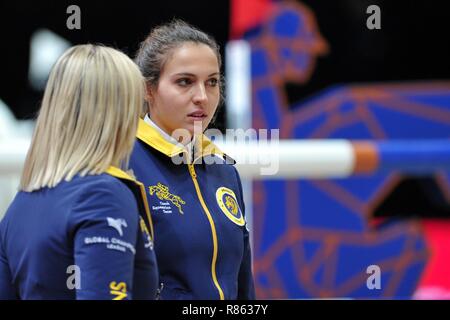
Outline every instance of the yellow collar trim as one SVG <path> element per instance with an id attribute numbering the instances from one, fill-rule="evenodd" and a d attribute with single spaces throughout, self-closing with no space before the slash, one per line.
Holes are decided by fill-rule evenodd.
<path id="1" fill-rule="evenodd" d="M 137 138 L 144 142 L 155 149 L 168 156 L 171 157 L 178 155 L 181 153 L 187 153 L 187 150 L 180 146 L 175 145 L 169 142 L 154 128 L 143 120 L 139 118 L 139 122 L 137 134 Z M 201 142 L 200 151 L 201 149 L 201 155 L 194 160 L 197 160 L 201 157 L 214 154 L 225 158 L 225 153 L 220 150 L 209 138 L 202 134 L 195 140 L 196 144 L 195 149 L 198 150 L 199 142 Z"/>
<path id="2" fill-rule="evenodd" d="M 106 171 L 106 173 L 118 178 L 125 179 L 133 181 L 137 183 L 137 180 L 124 171 L 119 168 L 114 166 L 110 166 Z"/>

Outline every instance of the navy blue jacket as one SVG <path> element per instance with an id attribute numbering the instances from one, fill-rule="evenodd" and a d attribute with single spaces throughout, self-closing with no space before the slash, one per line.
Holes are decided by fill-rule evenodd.
<path id="1" fill-rule="evenodd" d="M 155 299 L 158 283 L 157 265 L 153 248 L 152 225 L 145 199 L 145 192 L 141 192 L 142 186 L 118 168 L 110 167 L 107 173 L 82 177 L 76 176 L 69 182 L 63 181 L 53 188 L 45 188 L 32 192 L 18 192 L 0 224 L 0 299 Z"/>
<path id="2" fill-rule="evenodd" d="M 138 180 L 142 181 L 147 190 L 147 197 L 155 228 L 155 248 L 161 280 L 164 287 L 161 293 L 161 299 L 254 299 L 255 295 L 251 265 L 251 254 L 248 231 L 244 217 L 244 206 L 240 178 L 234 166 L 225 163 L 226 156 L 207 138 L 197 139 L 196 149 L 202 151 L 191 164 L 181 163 L 185 150 L 170 143 L 152 126 L 140 119 L 136 143 L 130 161 L 130 166 Z"/>

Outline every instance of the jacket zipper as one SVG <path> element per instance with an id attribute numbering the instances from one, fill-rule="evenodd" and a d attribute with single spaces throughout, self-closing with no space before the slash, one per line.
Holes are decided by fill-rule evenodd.
<path id="1" fill-rule="evenodd" d="M 218 282 L 216 274 L 216 264 L 218 252 L 218 243 L 216 231 L 213 219 L 207 207 L 203 197 L 201 193 L 199 185 L 197 180 L 197 176 L 193 164 L 188 164 L 189 171 L 192 179 L 199 199 L 205 213 L 209 221 L 212 233 L 213 243 L 213 257 L 211 265 L 211 270 L 213 281 L 218 291 L 220 296 L 220 300 L 224 300 L 224 295 L 222 290 Z"/>

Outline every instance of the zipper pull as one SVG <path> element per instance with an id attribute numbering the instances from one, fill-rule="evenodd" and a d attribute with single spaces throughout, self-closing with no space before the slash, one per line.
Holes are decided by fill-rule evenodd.
<path id="1" fill-rule="evenodd" d="M 193 164 L 188 164 L 188 166 L 190 173 L 193 178 L 196 178 L 197 177 Z"/>

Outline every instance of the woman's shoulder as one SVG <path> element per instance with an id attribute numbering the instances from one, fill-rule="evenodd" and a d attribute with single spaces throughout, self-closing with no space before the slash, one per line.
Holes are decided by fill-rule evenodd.
<path id="1" fill-rule="evenodd" d="M 115 212 L 117 215 L 130 216 L 134 216 L 137 211 L 137 205 L 136 200 L 131 190 L 120 179 L 105 173 L 98 175 L 94 175 L 75 178 L 70 188 L 79 188 L 71 210 L 71 220 L 79 221 L 85 219 L 91 219 L 97 217 L 101 218 L 110 215 Z"/>
<path id="2" fill-rule="evenodd" d="M 95 194 L 100 194 L 111 199 L 118 198 L 128 197 L 133 198 L 132 192 L 127 186 L 127 185 L 118 178 L 111 175 L 107 173 L 103 173 L 98 175 L 89 175 L 81 177 L 79 176 L 73 179 L 73 183 L 72 188 L 78 188 L 82 193 L 86 195 Z"/>

